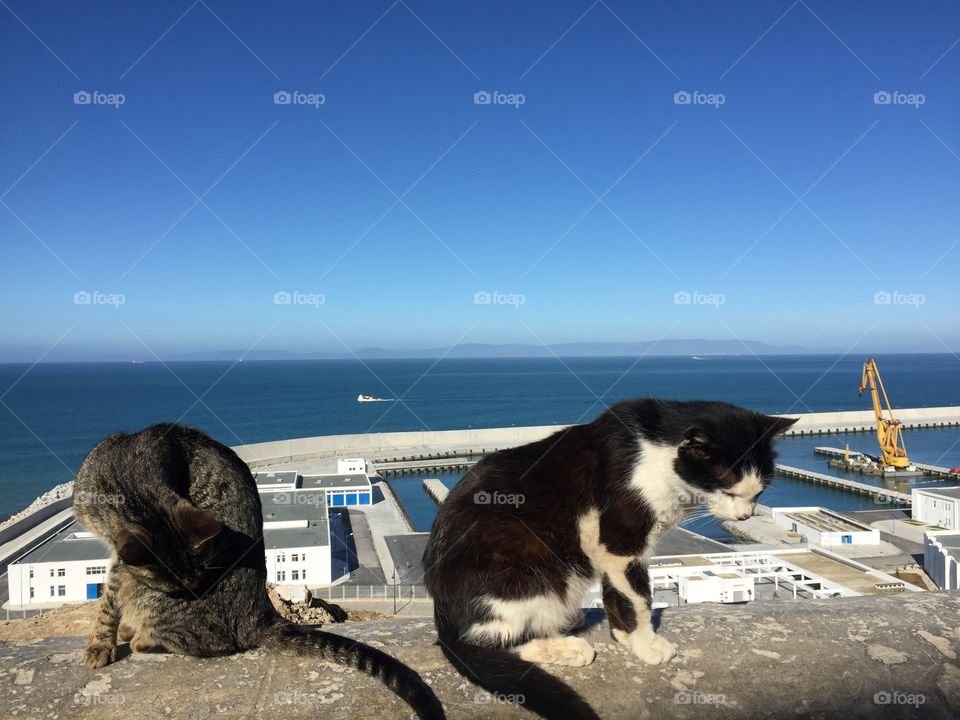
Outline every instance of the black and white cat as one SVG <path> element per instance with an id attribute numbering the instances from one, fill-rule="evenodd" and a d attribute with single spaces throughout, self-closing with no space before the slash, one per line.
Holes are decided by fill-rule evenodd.
<path id="1" fill-rule="evenodd" d="M 773 438 L 796 420 L 764 415 L 724 403 L 638 399 L 619 403 L 588 424 L 569 427 L 541 441 L 488 455 L 464 476 L 439 509 L 425 554 L 426 583 L 434 600 L 437 631 L 444 654 L 463 676 L 491 692 L 521 698 L 525 707 L 547 718 L 596 718 L 594 711 L 574 690 L 533 663 L 585 666 L 594 660 L 594 650 L 586 640 L 570 633 L 580 624 L 582 598 L 591 585 L 602 579 L 604 603 L 613 638 L 646 663 L 661 664 L 673 658 L 677 648 L 651 627 L 651 592 L 646 562 L 659 534 L 699 504 L 721 519 L 746 520 L 774 473 Z"/>

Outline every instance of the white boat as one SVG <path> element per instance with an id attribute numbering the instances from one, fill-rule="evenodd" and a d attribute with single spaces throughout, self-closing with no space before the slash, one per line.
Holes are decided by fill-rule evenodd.
<path id="1" fill-rule="evenodd" d="M 357 398 L 357 402 L 374 402 L 381 401 L 384 399 L 362 394 L 359 394 Z"/>

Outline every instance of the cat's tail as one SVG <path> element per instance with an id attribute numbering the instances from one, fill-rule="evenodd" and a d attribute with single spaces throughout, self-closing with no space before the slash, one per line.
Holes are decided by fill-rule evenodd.
<path id="1" fill-rule="evenodd" d="M 600 720 L 598 716 L 588 703 L 571 687 L 533 663 L 529 662 L 506 650 L 474 645 L 456 638 L 440 636 L 440 645 L 443 653 L 453 666 L 466 678 L 490 693 L 492 697 L 478 698 L 478 702 L 513 702 L 549 720 Z"/>
<path id="2" fill-rule="evenodd" d="M 431 689 L 415 671 L 384 652 L 346 637 L 312 628 L 283 621 L 272 626 L 263 640 L 264 647 L 278 654 L 315 657 L 349 666 L 376 678 L 411 706 L 421 720 L 445 720 L 443 707 Z"/>

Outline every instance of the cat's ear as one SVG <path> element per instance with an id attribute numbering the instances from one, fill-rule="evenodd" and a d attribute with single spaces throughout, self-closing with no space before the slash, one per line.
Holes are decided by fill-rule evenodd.
<path id="1" fill-rule="evenodd" d="M 125 564 L 136 567 L 154 563 L 155 559 L 145 537 L 140 533 L 125 529 L 120 532 L 116 540 L 116 550 L 119 557 Z"/>
<path id="2" fill-rule="evenodd" d="M 715 441 L 711 434 L 705 430 L 699 427 L 691 427 L 684 433 L 683 438 L 678 448 L 678 454 L 682 456 L 688 456 L 703 460 L 709 460 L 714 456 Z"/>
<path id="3" fill-rule="evenodd" d="M 194 547 L 198 547 L 220 533 L 223 528 L 223 524 L 212 510 L 199 509 L 187 501 L 180 498 L 175 505 L 173 514 L 176 525 L 188 539 Z"/>
<path id="4" fill-rule="evenodd" d="M 787 430 L 799 420 L 799 418 L 790 418 L 774 416 L 761 415 L 761 423 L 763 427 L 763 434 L 771 438 Z"/>

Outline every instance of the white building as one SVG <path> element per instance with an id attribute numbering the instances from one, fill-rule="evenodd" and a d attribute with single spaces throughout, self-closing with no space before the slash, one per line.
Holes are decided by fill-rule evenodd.
<path id="1" fill-rule="evenodd" d="M 912 498 L 911 511 L 912 519 L 948 530 L 960 531 L 960 487 L 953 487 L 937 488 L 913 488 L 911 492 Z"/>
<path id="2" fill-rule="evenodd" d="M 807 538 L 807 542 L 827 548 L 842 545 L 878 545 L 881 541 L 879 530 L 824 508 L 812 506 L 806 507 L 772 508 L 773 521 L 779 526 L 798 533 Z"/>
<path id="3" fill-rule="evenodd" d="M 337 473 L 301 476 L 296 470 L 255 474 L 263 508 L 265 555 L 268 581 L 280 585 L 326 585 L 338 580 L 349 571 L 346 550 L 348 539 L 342 514 L 330 515 L 329 508 L 373 504 L 372 486 L 363 459 L 338 460 Z M 68 602 L 81 602 L 101 596 L 111 558 L 107 546 L 76 521 L 10 563 L 8 567 L 9 608 L 52 606 Z"/>
<path id="4" fill-rule="evenodd" d="M 678 581 L 678 591 L 681 602 L 687 604 L 710 602 L 730 603 L 750 601 L 754 599 L 754 578 L 729 572 L 710 570 L 705 570 L 701 573 L 680 577 Z"/>
<path id="5" fill-rule="evenodd" d="M 7 570 L 9 598 L 9 606 L 18 608 L 26 606 L 53 606 L 68 602 L 82 602 L 100 597 L 110 563 L 110 555 L 105 545 L 77 521 L 62 529 L 40 545 L 30 550 L 9 564 Z"/>
<path id="6" fill-rule="evenodd" d="M 948 530 L 936 531 L 927 530 L 924 535 L 924 570 L 940 590 L 955 590 L 960 589 L 960 532 Z"/>
<path id="7" fill-rule="evenodd" d="M 903 592 L 918 592 L 923 590 L 887 574 L 841 556 L 826 549 L 812 546 L 808 548 L 789 548 L 770 550 L 656 556 L 649 559 L 648 573 L 650 580 L 653 608 L 703 602 L 726 603 L 760 600 L 789 599 L 817 599 Z M 601 588 L 598 584 L 588 594 L 584 607 L 603 607 Z"/>

